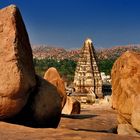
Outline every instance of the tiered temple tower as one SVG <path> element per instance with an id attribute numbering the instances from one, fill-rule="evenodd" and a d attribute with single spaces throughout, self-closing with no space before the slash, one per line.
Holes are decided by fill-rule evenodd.
<path id="1" fill-rule="evenodd" d="M 88 38 L 84 43 L 84 47 L 83 45 L 81 52 L 81 55 L 77 64 L 76 70 L 75 72 L 74 83 L 75 93 L 80 95 L 81 94 L 85 96 L 90 93 L 95 93 L 93 94 L 97 95 L 95 96 L 100 98 L 103 97 L 102 88 L 102 81 L 101 77 L 97 63 L 97 60 L 95 52 L 93 45 L 92 40 Z"/>

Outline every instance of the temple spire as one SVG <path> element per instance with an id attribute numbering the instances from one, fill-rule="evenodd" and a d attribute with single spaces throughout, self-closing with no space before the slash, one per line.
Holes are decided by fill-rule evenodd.
<path id="1" fill-rule="evenodd" d="M 85 41 L 85 44 L 91 44 L 92 42 L 93 41 L 89 38 L 88 37 Z"/>
<path id="2" fill-rule="evenodd" d="M 77 94 L 80 93 L 84 94 L 86 96 L 91 90 L 97 97 L 101 97 L 103 96 L 102 91 L 102 82 L 101 77 L 98 66 L 97 61 L 97 60 L 93 44 L 91 39 L 89 38 L 88 37 L 85 41 L 83 46 L 81 50 L 81 55 L 78 61 L 75 73 L 74 81 L 74 85 L 75 91 Z"/>

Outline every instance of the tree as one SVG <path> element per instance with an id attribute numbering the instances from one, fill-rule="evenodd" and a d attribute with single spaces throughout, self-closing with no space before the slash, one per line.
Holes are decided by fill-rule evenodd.
<path id="1" fill-rule="evenodd" d="M 111 74 L 111 70 L 113 65 L 115 61 L 115 59 L 106 59 L 102 60 L 99 60 L 99 68 L 101 72 L 105 72 L 106 75 L 110 74 L 109 75 Z"/>
<path id="2" fill-rule="evenodd" d="M 34 62 L 35 69 L 37 74 L 41 76 L 44 76 L 44 74 L 47 70 L 47 69 L 51 67 L 55 67 L 63 78 L 65 78 L 68 82 L 72 82 L 74 78 L 74 74 L 76 66 L 76 62 L 75 61 L 66 59 L 58 61 L 54 59 L 36 59 L 35 57 Z"/>

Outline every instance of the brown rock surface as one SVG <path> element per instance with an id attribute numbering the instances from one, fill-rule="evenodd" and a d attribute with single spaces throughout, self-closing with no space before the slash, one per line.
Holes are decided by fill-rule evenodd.
<path id="1" fill-rule="evenodd" d="M 113 66 L 112 71 L 112 107 L 118 110 L 118 121 L 120 124 L 127 123 L 132 124 L 134 128 L 140 131 L 140 111 L 139 107 L 140 97 L 139 99 L 140 93 L 140 54 L 133 52 L 126 51 L 128 52 L 124 53 L 121 57 L 119 57 Z"/>
<path id="2" fill-rule="evenodd" d="M 44 76 L 44 80 L 45 78 L 47 80 L 55 86 L 57 87 L 58 91 L 58 92 L 60 95 L 62 99 L 62 108 L 63 108 L 66 102 L 67 95 L 66 94 L 64 81 L 62 80 L 57 70 L 55 69 L 57 68 L 52 67 L 50 68 L 46 71 L 46 72 Z"/>
<path id="3" fill-rule="evenodd" d="M 127 124 L 119 124 L 117 129 L 117 133 L 123 135 L 129 135 L 136 136 L 140 136 L 140 134 L 137 132 L 135 130 L 132 126 L 133 125 Z"/>
<path id="4" fill-rule="evenodd" d="M 33 128 L 32 128 L 1 122 L 0 123 L 0 139 L 3 140 L 20 140 L 18 139 L 25 140 L 29 139 L 32 140 L 82 140 L 80 139 L 89 140 L 139 140 L 139 138 L 138 137 L 130 136 L 123 136 L 115 134 L 112 134 L 110 130 L 111 129 L 117 126 L 116 117 L 116 112 L 106 107 L 107 106 L 103 107 L 100 105 L 96 106 L 98 107 L 90 106 L 84 106 L 80 115 L 75 115 L 70 118 L 62 118 L 61 122 L 60 123 L 59 128 L 55 129 L 37 128 L 39 129 Z M 110 131 L 109 133 L 103 133 L 106 132 L 102 130 Z"/>
<path id="5" fill-rule="evenodd" d="M 65 115 L 64 118 L 63 116 L 59 125 L 60 128 L 66 128 L 75 130 L 79 131 L 83 130 L 83 131 L 100 132 L 109 132 L 111 133 L 115 131 L 114 129 L 117 127 L 117 115 L 116 111 L 112 110 L 109 106 L 110 105 L 103 105 L 99 104 L 89 105 L 81 104 L 81 113 L 79 114 Z"/>
<path id="6" fill-rule="evenodd" d="M 46 80 L 40 77 L 38 77 L 37 80 L 37 89 L 34 101 L 32 105 L 33 113 L 36 120 L 38 124 L 40 124 L 45 127 L 57 127 L 58 124 L 60 120 L 62 108 L 61 107 L 61 98 L 59 94 L 58 93 L 57 89 L 54 85 L 50 83 Z"/>
<path id="7" fill-rule="evenodd" d="M 131 119 L 132 124 L 135 129 L 140 132 L 140 95 L 136 96 L 135 95 L 134 101 L 132 114 Z"/>
<path id="8" fill-rule="evenodd" d="M 65 105 L 63 109 L 62 110 L 62 114 L 69 114 L 67 115 L 74 114 L 80 114 L 80 108 L 81 110 L 80 106 L 80 102 L 72 97 L 67 96 L 66 104 Z"/>
<path id="9" fill-rule="evenodd" d="M 37 83 L 36 88 L 30 95 L 26 105 L 25 106 L 22 110 L 22 111 L 12 118 L 11 118 L 6 121 L 33 127 L 46 127 L 55 128 L 58 126 L 61 116 L 61 110 L 62 112 L 61 103 L 61 99 L 59 94 L 58 93 L 57 89 L 54 85 L 50 83 L 46 80 L 38 76 L 36 76 Z"/>
<path id="10" fill-rule="evenodd" d="M 30 92 L 35 85 L 36 84 L 34 67 L 33 66 L 32 53 L 27 32 L 21 16 L 19 11 L 16 6 L 12 5 L 0 10 L 0 119 L 3 119 L 14 115 L 20 111 L 24 106 L 25 105 L 28 98 Z"/>

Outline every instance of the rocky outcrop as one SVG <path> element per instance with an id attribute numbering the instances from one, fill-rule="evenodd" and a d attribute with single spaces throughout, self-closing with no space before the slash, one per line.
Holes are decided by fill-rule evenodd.
<path id="1" fill-rule="evenodd" d="M 66 115 L 75 114 L 80 114 L 80 108 L 81 110 L 80 104 L 81 103 L 77 100 L 73 98 L 68 96 L 66 102 L 66 103 L 62 111 L 62 114 L 68 114 Z"/>
<path id="2" fill-rule="evenodd" d="M 49 68 L 46 72 L 44 76 L 44 80 L 45 78 L 47 80 L 55 86 L 57 87 L 58 92 L 61 97 L 62 103 L 62 108 L 63 108 L 66 102 L 67 95 L 66 94 L 65 86 L 64 82 L 61 78 L 57 70 L 55 69 L 57 68 L 52 67 L 50 68 Z"/>
<path id="3" fill-rule="evenodd" d="M 81 55 L 78 61 L 75 73 L 74 81 L 74 85 L 75 91 L 77 94 L 80 93 L 84 94 L 86 96 L 91 89 L 96 96 L 97 97 L 103 97 L 102 88 L 102 82 L 100 73 L 98 68 L 96 55 L 95 52 L 92 42 L 90 39 L 87 39 L 84 43 L 84 45 L 81 51 Z"/>
<path id="4" fill-rule="evenodd" d="M 139 106 L 140 98 L 140 87 L 139 89 L 140 81 L 140 54 L 138 53 L 127 51 L 120 57 L 117 60 L 113 66 L 111 76 L 112 74 L 112 107 L 118 110 L 118 123 L 121 124 L 131 124 L 134 129 L 140 132 L 140 110 Z"/>
<path id="5" fill-rule="evenodd" d="M 8 118 L 18 113 L 25 105 L 28 99 L 29 94 L 32 90 L 35 85 L 36 85 L 35 74 L 33 63 L 31 47 L 30 46 L 29 39 L 27 34 L 26 29 L 19 11 L 17 7 L 13 5 L 10 6 L 0 10 L 0 119 Z"/>
<path id="6" fill-rule="evenodd" d="M 60 94 L 61 89 L 60 84 L 56 82 L 60 88 L 60 89 L 55 86 L 44 79 L 35 75 L 35 72 L 33 64 L 33 58 L 28 36 L 21 16 L 19 11 L 17 7 L 13 5 L 8 7 L 1 10 L 0 11 L 0 66 L 1 64 L 0 71 L 0 120 L 4 120 L 10 122 L 27 125 L 27 126 L 42 127 L 57 127 L 61 117 L 62 105 Z"/>

